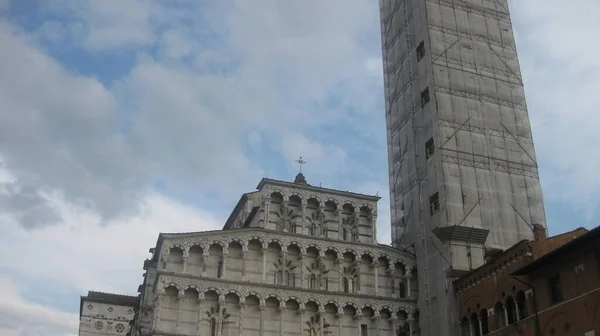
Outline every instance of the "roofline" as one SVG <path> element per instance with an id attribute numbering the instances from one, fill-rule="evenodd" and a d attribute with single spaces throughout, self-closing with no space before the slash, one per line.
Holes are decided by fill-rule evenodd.
<path id="1" fill-rule="evenodd" d="M 244 205 L 248 199 L 248 195 L 252 193 L 244 193 L 240 198 L 236 205 L 223 226 L 223 230 L 224 230 L 228 229 L 231 225 L 235 217 Z"/>
<path id="2" fill-rule="evenodd" d="M 278 185 L 309 190 L 317 192 L 330 192 L 330 193 L 342 196 L 351 196 L 360 199 L 377 202 L 382 198 L 380 196 L 376 196 L 357 193 L 329 188 L 319 187 L 304 184 L 300 184 L 286 181 L 276 180 L 267 178 L 263 178 L 259 183 L 256 188 L 260 190 L 268 183 Z"/>
<path id="3" fill-rule="evenodd" d="M 132 299 L 137 302 L 138 296 L 134 296 L 118 294 L 108 293 L 93 291 L 88 291 L 88 294 L 80 296 L 80 310 L 79 316 L 82 317 L 83 305 L 84 301 L 117 305 L 124 306 L 130 306 L 135 309 L 136 303 L 134 302 L 132 305 L 126 304 L 112 300 L 99 298 L 95 297 L 90 297 L 91 292 L 92 293 L 116 296 L 126 299 Z"/>
<path id="4" fill-rule="evenodd" d="M 513 272 L 512 275 L 526 275 L 544 266 L 556 258 L 559 258 L 573 252 L 578 248 L 599 238 L 600 238 L 600 225 L 585 234 L 572 240 L 565 244 L 540 257 L 531 263 Z"/>

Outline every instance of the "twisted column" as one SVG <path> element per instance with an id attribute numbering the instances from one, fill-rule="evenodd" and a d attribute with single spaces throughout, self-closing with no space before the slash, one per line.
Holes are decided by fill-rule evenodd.
<path id="1" fill-rule="evenodd" d="M 353 317 L 357 324 L 356 323 L 357 329 L 357 335 L 361 335 L 361 323 L 360 323 L 362 318 L 362 314 L 360 314 L 357 312 L 354 317 Z"/>
<path id="2" fill-rule="evenodd" d="M 336 317 L 337 317 L 339 322 L 338 325 L 339 332 L 337 333 L 341 336 L 343 335 L 343 322 L 344 314 L 342 308 L 338 308 L 338 313 Z"/>
<path id="3" fill-rule="evenodd" d="M 378 273 L 379 263 L 376 259 L 373 263 L 374 271 L 374 277 L 375 295 L 378 295 L 379 291 L 379 284 Z"/>
<path id="4" fill-rule="evenodd" d="M 222 274 L 221 278 L 226 278 L 227 270 L 227 265 L 228 253 L 229 255 L 228 250 L 224 250 L 222 254 Z"/>
<path id="5" fill-rule="evenodd" d="M 260 313 L 259 333 L 260 336 L 263 336 L 264 332 L 264 312 L 266 308 L 266 307 L 265 303 L 261 300 L 259 307 Z"/>
<path id="6" fill-rule="evenodd" d="M 189 254 L 186 252 L 184 252 L 183 259 L 183 268 L 182 272 L 185 273 L 187 273 L 187 266 L 189 258 Z"/>
<path id="7" fill-rule="evenodd" d="M 380 336 L 380 316 L 378 311 L 376 311 L 374 317 L 373 315 L 372 319 L 375 323 L 376 328 L 376 332 L 375 334 L 376 336 Z"/>
<path id="8" fill-rule="evenodd" d="M 278 310 L 280 314 L 280 320 L 279 331 L 279 335 L 283 335 L 284 322 L 285 314 L 286 309 L 283 302 L 281 303 L 280 304 L 280 308 L 279 306 Z"/>
<path id="9" fill-rule="evenodd" d="M 207 268 L 209 257 L 209 255 L 203 253 L 202 256 L 202 276 L 206 276 Z"/>
<path id="10" fill-rule="evenodd" d="M 304 304 L 300 304 L 300 306 L 298 312 L 300 315 L 300 324 L 299 326 L 300 336 L 304 336 L 304 320 L 305 308 Z"/>
<path id="11" fill-rule="evenodd" d="M 180 290 L 178 294 L 178 305 L 177 316 L 176 329 L 178 333 L 180 331 L 181 323 L 182 307 L 184 299 L 184 291 Z"/>
<path id="12" fill-rule="evenodd" d="M 304 285 L 304 275 L 305 263 L 304 265 L 305 257 L 305 252 L 303 251 L 302 250 L 300 256 L 299 254 L 300 264 L 300 286 L 301 288 L 305 288 Z"/>
<path id="13" fill-rule="evenodd" d="M 396 335 L 398 331 L 398 318 L 395 316 L 391 316 L 389 320 L 390 320 L 392 324 L 393 334 L 394 335 Z"/>

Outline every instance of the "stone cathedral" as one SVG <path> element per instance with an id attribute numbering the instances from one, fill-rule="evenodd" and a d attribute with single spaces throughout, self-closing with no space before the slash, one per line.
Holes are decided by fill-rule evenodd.
<path id="1" fill-rule="evenodd" d="M 144 275 L 137 298 L 94 292 L 81 298 L 80 336 L 95 335 L 112 335 L 151 336 L 159 335 L 246 336 L 288 335 L 315 336 L 335 335 L 378 336 L 419 335 L 417 302 L 418 292 L 414 255 L 376 242 L 377 203 L 380 197 L 310 186 L 300 172 L 293 183 L 263 178 L 254 192 L 243 194 L 222 229 L 217 231 L 182 233 L 160 233 L 155 247 L 150 249 L 151 258 L 144 262 Z M 114 316 L 113 311 L 127 311 L 130 307 L 135 312 L 130 316 Z M 117 328 L 124 320 L 128 321 L 127 328 Z"/>

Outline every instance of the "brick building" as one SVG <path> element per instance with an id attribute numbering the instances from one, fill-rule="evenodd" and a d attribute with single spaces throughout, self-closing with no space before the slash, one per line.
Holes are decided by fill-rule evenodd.
<path id="1" fill-rule="evenodd" d="M 544 336 L 549 335 L 575 335 L 588 336 L 595 335 L 594 330 L 600 330 L 600 227 L 589 232 L 582 228 L 553 237 L 547 237 L 543 226 L 534 225 L 535 240 L 522 241 L 507 250 L 490 257 L 483 266 L 464 275 L 454 282 L 459 307 L 461 336 L 502 335 Z"/>

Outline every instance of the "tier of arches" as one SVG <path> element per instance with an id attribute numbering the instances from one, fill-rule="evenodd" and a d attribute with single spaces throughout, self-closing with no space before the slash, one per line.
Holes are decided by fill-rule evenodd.
<path id="1" fill-rule="evenodd" d="M 418 325 L 413 321 L 418 321 L 418 311 L 410 311 L 405 307 L 375 306 L 353 302 L 337 302 L 333 301 L 321 302 L 315 298 L 302 300 L 295 296 L 283 297 L 274 294 L 263 296 L 254 292 L 242 294 L 235 290 L 221 290 L 214 288 L 201 289 L 193 286 L 182 288 L 176 284 L 167 284 L 159 294 L 155 308 L 154 329 L 161 332 L 185 334 L 220 335 L 260 335 L 264 334 L 289 335 L 325 335 L 362 334 L 384 335 L 405 336 L 418 334 Z"/>
<path id="2" fill-rule="evenodd" d="M 285 244 L 275 238 L 266 243 L 260 238 L 250 238 L 245 243 L 235 238 L 227 244 L 221 241 L 212 241 L 205 250 L 200 244 L 194 244 L 185 251 L 183 246 L 174 245 L 168 246 L 168 254 L 163 258 L 162 269 L 177 273 L 184 273 L 198 276 L 264 283 L 309 289 L 370 295 L 391 296 L 401 298 L 417 297 L 418 292 L 416 270 L 408 268 L 406 261 L 400 258 L 394 259 L 383 253 L 377 255 L 369 251 L 356 251 L 351 249 L 339 250 L 335 247 L 320 248 L 319 246 L 312 244 L 305 248 L 294 242 Z"/>
<path id="3" fill-rule="evenodd" d="M 270 230 L 301 234 L 317 237 L 324 237 L 354 242 L 358 241 L 368 243 L 374 243 L 376 235 L 376 211 L 369 203 L 356 204 L 349 200 L 341 202 L 333 198 L 328 198 L 324 200 L 317 196 L 308 196 L 304 198 L 298 193 L 287 195 L 278 190 L 270 192 L 263 205 L 265 215 L 263 227 Z"/>
<path id="4" fill-rule="evenodd" d="M 497 301 L 491 309 L 481 308 L 478 303 L 475 308 L 472 312 L 469 307 L 463 316 L 460 323 L 462 336 L 481 336 L 486 335 L 492 332 L 509 326 L 529 316 L 529 312 L 527 296 L 523 290 L 518 290 L 513 298 L 512 294 L 507 296 L 502 293 L 503 300 Z"/>

